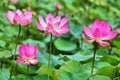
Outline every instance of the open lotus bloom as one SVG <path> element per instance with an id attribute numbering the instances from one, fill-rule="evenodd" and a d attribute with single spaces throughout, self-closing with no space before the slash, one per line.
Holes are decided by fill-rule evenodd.
<path id="1" fill-rule="evenodd" d="M 23 13 L 19 10 L 15 10 L 17 11 L 15 13 L 11 11 L 8 11 L 6 14 L 6 16 L 8 20 L 11 24 L 21 24 L 22 26 L 26 26 L 31 23 L 32 19 L 32 12 L 30 11 L 29 10 Z"/>
<path id="2" fill-rule="evenodd" d="M 91 43 L 95 41 L 95 42 L 100 44 L 102 46 L 108 46 L 111 44 L 108 42 L 104 42 L 107 40 L 112 40 L 114 37 L 115 39 L 115 37 L 117 34 L 117 32 L 115 32 L 111 31 L 111 27 L 110 27 L 108 22 L 107 21 L 103 22 L 101 22 L 101 21 L 97 19 L 96 21 L 95 19 L 95 21 L 91 27 L 91 29 L 90 29 L 86 26 L 84 26 L 84 32 L 86 36 L 87 36 L 89 40 L 86 40 L 84 37 L 84 41 L 88 43 Z"/>
<path id="3" fill-rule="evenodd" d="M 29 10 L 23 13 L 19 10 L 17 10 L 15 15 L 15 19 L 17 22 L 23 26 L 26 26 L 31 23 L 32 19 L 32 12 L 30 11 Z"/>
<path id="4" fill-rule="evenodd" d="M 33 64 L 34 65 L 38 63 L 39 62 L 37 58 L 36 59 L 37 55 L 37 52 L 38 50 L 36 46 L 32 46 L 28 44 L 24 45 L 24 44 L 20 46 L 19 47 L 19 51 L 20 57 L 17 57 L 16 61 L 18 62 L 16 63 L 23 63 L 27 65 Z"/>
<path id="5" fill-rule="evenodd" d="M 54 17 L 51 13 L 47 15 L 46 20 L 46 24 L 44 21 L 41 15 L 38 16 L 39 21 L 40 23 L 35 22 L 37 23 L 35 23 L 38 29 L 41 30 L 45 31 L 46 36 L 47 35 L 51 32 L 54 36 L 59 36 L 66 33 L 70 31 L 68 27 L 68 19 L 69 18 L 65 17 L 62 19 L 61 20 L 61 15 L 59 14 L 55 19 Z"/>

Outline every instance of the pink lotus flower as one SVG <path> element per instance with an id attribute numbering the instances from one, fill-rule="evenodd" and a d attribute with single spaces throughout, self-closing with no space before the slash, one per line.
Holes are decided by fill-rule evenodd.
<path id="1" fill-rule="evenodd" d="M 21 24 L 22 26 L 26 26 L 31 23 L 32 19 L 32 12 L 30 11 L 29 10 L 24 13 L 23 13 L 19 10 L 18 9 L 15 13 L 11 11 L 8 11 L 6 14 L 6 16 L 8 20 L 11 24 Z"/>
<path id="2" fill-rule="evenodd" d="M 50 32 L 55 36 L 59 36 L 66 33 L 70 31 L 68 28 L 68 19 L 69 18 L 65 17 L 62 19 L 61 20 L 61 15 L 59 14 L 55 19 L 54 16 L 52 14 L 48 14 L 46 18 L 46 24 L 44 21 L 41 15 L 38 16 L 38 18 L 40 23 L 35 23 L 38 29 L 41 30 L 45 31 L 45 32 L 47 36 Z"/>
<path id="3" fill-rule="evenodd" d="M 60 10 L 61 8 L 61 4 L 59 3 L 58 2 L 55 6 L 56 11 L 57 10 Z"/>
<path id="4" fill-rule="evenodd" d="M 32 46 L 28 44 L 24 45 L 24 44 L 19 47 L 19 52 L 21 57 L 17 57 L 16 61 L 19 63 L 23 63 L 27 65 L 32 64 L 34 65 L 38 63 L 39 61 L 36 59 L 37 55 L 37 51 L 38 51 L 36 46 Z"/>
<path id="5" fill-rule="evenodd" d="M 26 26 L 31 23 L 32 19 L 32 12 L 28 10 L 24 13 L 23 13 L 19 10 L 17 10 L 15 16 L 15 21 L 16 21 L 23 26 Z"/>
<path id="6" fill-rule="evenodd" d="M 85 35 L 90 39 L 88 40 L 86 40 L 84 39 L 85 42 L 90 43 L 94 42 L 94 41 L 98 43 L 102 46 L 107 46 L 111 45 L 107 42 L 102 41 L 105 40 L 111 40 L 118 34 L 115 32 L 111 31 L 111 27 L 110 27 L 108 22 L 107 21 L 103 22 L 102 22 L 99 20 L 95 20 L 95 21 L 92 26 L 90 30 L 87 26 L 84 26 L 84 31 Z"/>

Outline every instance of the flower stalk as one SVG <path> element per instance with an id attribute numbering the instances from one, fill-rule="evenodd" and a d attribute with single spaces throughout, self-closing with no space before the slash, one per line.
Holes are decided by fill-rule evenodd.
<path id="1" fill-rule="evenodd" d="M 13 61 L 15 58 L 17 48 L 20 35 L 21 29 L 21 25 L 19 25 L 19 30 L 18 35 L 16 41 L 15 49 L 13 57 Z"/>
<path id="2" fill-rule="evenodd" d="M 28 77 L 29 65 L 27 65 L 27 69 L 26 76 L 26 80 L 28 80 Z"/>
<path id="3" fill-rule="evenodd" d="M 48 59 L 48 80 L 49 80 L 50 68 L 50 61 L 52 50 L 52 34 L 50 34 L 50 51 Z"/>
<path id="4" fill-rule="evenodd" d="M 94 67 L 95 59 L 97 48 L 97 43 L 95 41 L 94 48 L 94 52 L 93 56 L 92 63 L 91 76 L 92 76 L 94 72 L 93 73 Z"/>
<path id="5" fill-rule="evenodd" d="M 21 25 L 19 25 L 19 30 L 18 35 L 16 41 L 15 50 L 13 55 L 13 59 L 12 60 L 16 59 L 15 58 L 17 47 L 20 35 L 21 29 Z M 11 66 L 10 79 L 11 79 L 13 68 L 13 66 L 11 62 Z"/>

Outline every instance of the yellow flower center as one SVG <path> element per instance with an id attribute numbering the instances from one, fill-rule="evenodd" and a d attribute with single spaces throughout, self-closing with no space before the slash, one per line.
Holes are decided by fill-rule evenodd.
<path id="1" fill-rule="evenodd" d="M 54 26 L 55 22 L 53 21 L 52 20 L 51 25 Z"/>

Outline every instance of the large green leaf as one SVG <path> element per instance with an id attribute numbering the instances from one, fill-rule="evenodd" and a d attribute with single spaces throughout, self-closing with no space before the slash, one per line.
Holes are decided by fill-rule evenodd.
<path id="1" fill-rule="evenodd" d="M 21 74 L 21 75 L 16 76 L 18 77 L 13 77 L 9 80 L 25 80 L 26 79 L 26 75 Z M 31 80 L 29 76 L 28 79 L 29 80 Z"/>
<path id="2" fill-rule="evenodd" d="M 63 51 L 71 51 L 75 49 L 76 49 L 77 45 L 76 47 L 76 44 L 69 40 L 66 40 L 64 39 L 59 38 L 55 40 L 54 44 L 57 49 Z"/>
<path id="3" fill-rule="evenodd" d="M 59 79 L 57 80 L 87 80 L 88 76 L 86 73 L 72 73 L 64 71 L 62 71 L 59 76 Z"/>
<path id="4" fill-rule="evenodd" d="M 47 75 L 37 75 L 33 76 L 28 76 L 28 80 L 48 80 L 48 77 Z M 26 80 L 26 75 L 19 75 L 16 77 L 12 77 L 12 79 L 10 80 Z M 49 80 L 53 80 L 50 76 L 50 79 Z"/>
<path id="5" fill-rule="evenodd" d="M 37 45 L 41 48 L 45 48 L 45 43 L 41 41 L 32 39 L 28 39 L 23 41 L 24 44 L 28 44 L 28 43 L 32 45 Z"/>
<path id="6" fill-rule="evenodd" d="M 93 55 L 85 55 L 78 53 L 71 55 L 61 55 L 61 57 L 66 57 L 70 59 L 73 59 L 77 61 L 85 61 L 93 57 Z"/>
<path id="7" fill-rule="evenodd" d="M 35 80 L 48 80 L 48 76 L 49 75 L 39 75 L 37 76 L 36 76 L 32 79 Z M 53 80 L 50 76 L 50 79 L 49 80 Z"/>
<path id="8" fill-rule="evenodd" d="M 78 62 L 74 60 L 69 60 L 71 61 L 67 61 L 63 66 L 62 65 L 58 71 L 56 71 L 56 77 L 58 80 L 87 80 L 87 79 L 89 76 L 89 74 L 84 72 L 84 69 L 82 65 Z M 84 77 L 82 76 L 85 75 Z M 81 76 L 81 79 L 80 78 Z M 64 78 L 65 78 L 66 79 L 64 79 Z"/>
<path id="9" fill-rule="evenodd" d="M 83 72 L 83 68 L 81 64 L 78 62 L 74 60 L 71 60 L 67 62 L 59 68 L 61 69 L 61 70 L 73 73 L 76 73 Z"/>
<path id="10" fill-rule="evenodd" d="M 5 47 L 6 44 L 5 41 L 1 40 L 0 41 L 0 47 Z"/>
<path id="11" fill-rule="evenodd" d="M 106 62 L 103 62 L 95 61 L 94 66 L 94 75 L 96 73 L 98 69 L 108 66 L 110 66 L 112 65 Z M 92 62 L 87 63 L 83 64 L 85 74 L 86 73 L 91 74 L 91 70 Z"/>
<path id="12" fill-rule="evenodd" d="M 7 69 L 1 69 L 0 72 L 0 80 L 8 80 L 10 75 L 9 70 Z"/>
<path id="13" fill-rule="evenodd" d="M 105 75 L 111 77 L 112 79 L 116 77 L 116 67 L 114 66 L 105 66 L 107 67 L 103 67 L 99 69 L 98 70 L 96 74 Z"/>
<path id="14" fill-rule="evenodd" d="M 27 66 L 26 65 L 21 63 L 22 64 L 18 64 L 14 61 L 11 61 L 11 63 L 13 66 L 14 71 L 15 73 L 17 68 L 19 72 L 23 74 L 26 74 L 27 70 Z M 35 71 L 35 69 L 30 66 L 29 65 L 29 69 L 28 73 L 29 75 L 36 74 Z"/>
<path id="15" fill-rule="evenodd" d="M 109 77 L 101 75 L 97 75 L 90 77 L 90 79 L 88 80 L 111 80 Z"/>
<path id="16" fill-rule="evenodd" d="M 8 58 L 12 56 L 10 51 L 6 50 L 5 51 L 1 51 L 0 54 L 0 58 Z"/>
<path id="17" fill-rule="evenodd" d="M 115 39 L 111 41 L 111 43 L 114 47 L 113 50 L 113 52 L 115 47 L 115 49 L 118 48 L 119 50 L 120 46 L 119 42 L 120 38 L 120 35 L 118 35 Z M 116 54 L 116 51 L 115 52 Z"/>
<path id="18" fill-rule="evenodd" d="M 43 65 L 42 65 L 37 72 L 39 75 L 44 74 L 48 75 L 48 69 L 49 69 L 50 73 L 49 75 L 54 78 L 54 71 L 55 73 L 54 69 L 49 68 L 47 67 L 49 66 Z"/>
<path id="19" fill-rule="evenodd" d="M 114 56 L 109 55 L 105 55 L 99 60 L 102 61 L 107 62 L 111 64 L 112 65 L 118 65 L 120 63 L 120 59 Z"/>
<path id="20" fill-rule="evenodd" d="M 48 63 L 48 58 L 49 54 L 48 53 L 44 53 L 40 52 L 38 54 L 38 58 L 40 62 L 40 63 L 45 64 L 47 65 Z M 53 69 L 58 63 L 60 57 L 61 59 L 61 56 L 59 55 L 53 56 L 55 55 L 51 55 L 50 61 L 51 61 L 50 67 L 51 66 Z"/>
<path id="21" fill-rule="evenodd" d="M 100 62 L 96 61 L 95 64 L 95 68 L 99 69 L 106 66 L 110 66 L 112 65 L 107 62 Z"/>
<path id="22" fill-rule="evenodd" d="M 120 49 L 116 48 L 113 48 L 113 50 L 117 56 L 118 55 L 120 58 Z"/>
<path id="23" fill-rule="evenodd" d="M 81 38 L 80 37 L 81 32 L 82 34 L 83 29 L 84 28 L 78 25 L 76 25 L 71 22 L 70 25 L 71 32 L 70 30 L 70 32 L 73 36 Z"/>

